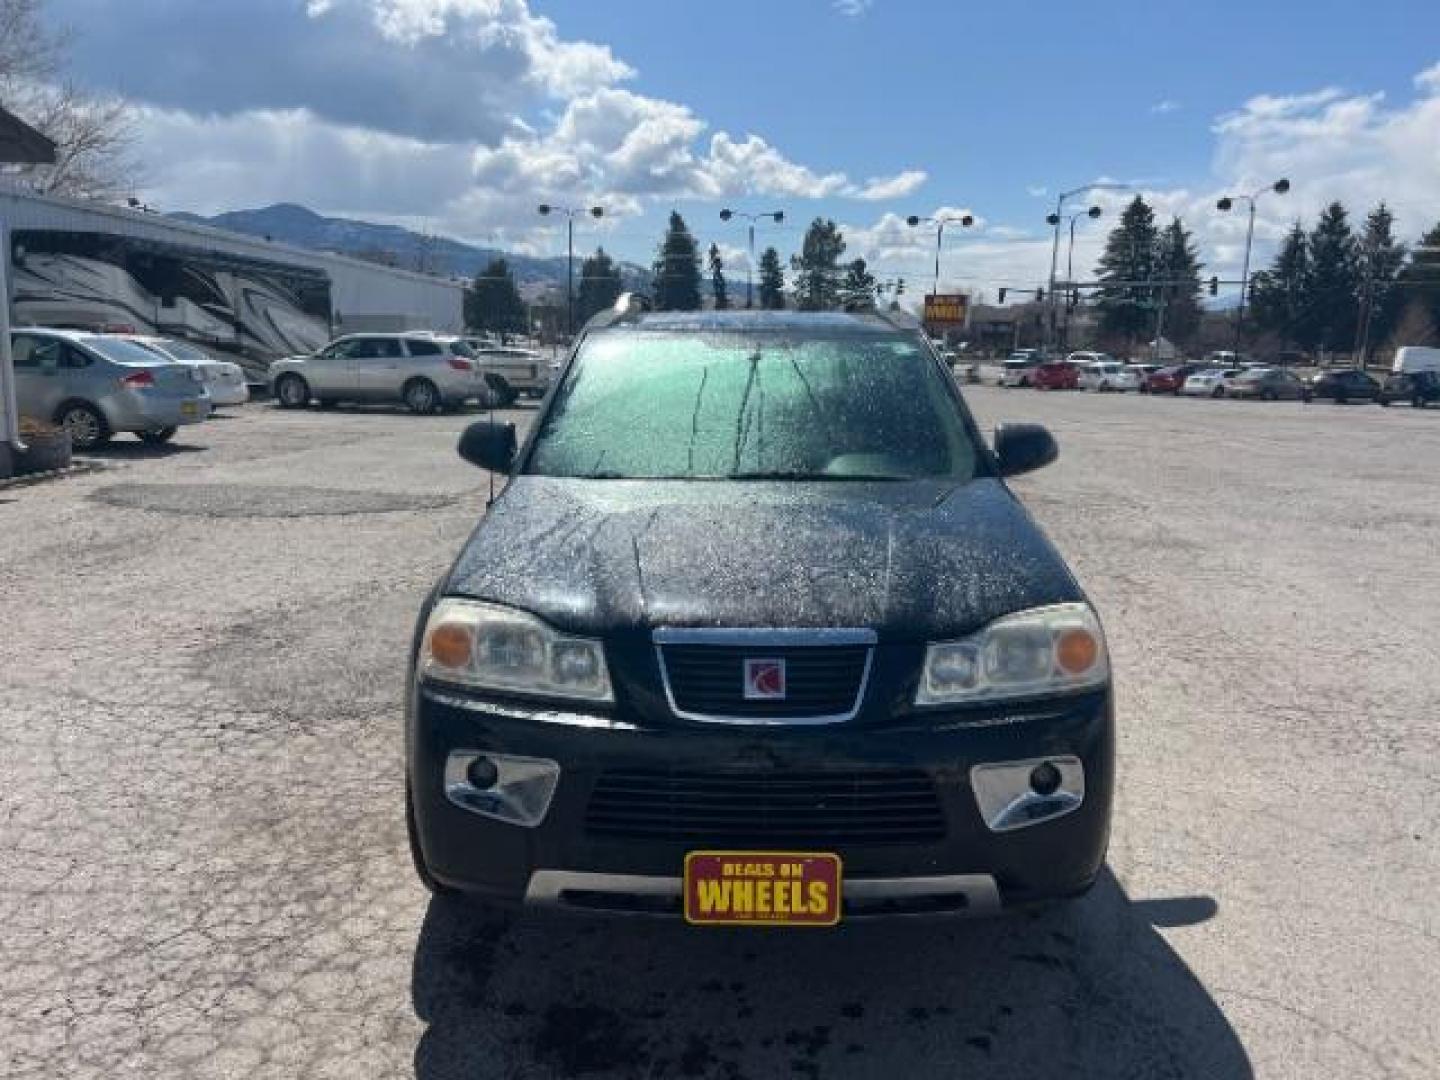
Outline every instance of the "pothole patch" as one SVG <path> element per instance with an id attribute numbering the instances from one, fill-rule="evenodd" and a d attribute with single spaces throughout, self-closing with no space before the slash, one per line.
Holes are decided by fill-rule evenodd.
<path id="1" fill-rule="evenodd" d="M 364 491 L 317 487 L 234 484 L 149 484 L 130 483 L 107 486 L 94 492 L 91 498 L 111 506 L 187 516 L 214 518 L 296 518 L 378 514 L 435 509 L 455 504 L 457 496 L 447 494 Z"/>

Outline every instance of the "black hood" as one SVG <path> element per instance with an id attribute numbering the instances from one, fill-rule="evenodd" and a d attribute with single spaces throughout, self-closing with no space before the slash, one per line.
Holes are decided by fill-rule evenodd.
<path id="1" fill-rule="evenodd" d="M 660 626 L 869 627 L 887 641 L 922 640 L 964 634 L 1002 615 L 1031 607 L 1080 599 L 1082 594 L 1059 555 L 1002 482 L 984 477 L 958 486 L 951 482 L 730 482 L 580 480 L 522 476 L 515 478 L 470 539 L 453 570 L 445 591 L 529 610 L 559 628 L 590 635 Z"/>

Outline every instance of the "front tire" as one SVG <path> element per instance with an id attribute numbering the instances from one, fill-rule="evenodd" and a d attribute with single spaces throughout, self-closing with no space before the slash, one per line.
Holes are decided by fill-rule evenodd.
<path id="1" fill-rule="evenodd" d="M 71 402 L 61 407 L 55 418 L 57 424 L 66 430 L 70 437 L 72 449 L 82 451 L 89 450 L 103 445 L 111 439 L 112 432 L 102 413 L 96 407 L 84 402 Z"/>
<path id="2" fill-rule="evenodd" d="M 146 445 L 157 446 L 166 444 L 173 438 L 177 431 L 176 427 L 169 427 L 151 431 L 146 431 L 138 433 L 139 440 Z"/>
<path id="3" fill-rule="evenodd" d="M 402 399 L 407 408 L 416 415 L 428 415 L 437 411 L 441 399 L 437 387 L 427 379 L 417 378 L 405 384 L 402 390 Z"/>
<path id="4" fill-rule="evenodd" d="M 295 409 L 307 407 L 311 397 L 310 389 L 305 379 L 298 375 L 288 374 L 282 376 L 276 384 L 275 393 L 277 403 L 281 409 Z"/>

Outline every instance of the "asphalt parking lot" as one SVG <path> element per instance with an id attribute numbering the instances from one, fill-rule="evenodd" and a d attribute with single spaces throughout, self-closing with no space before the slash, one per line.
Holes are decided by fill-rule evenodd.
<path id="1" fill-rule="evenodd" d="M 404 850 L 399 706 L 406 649 L 417 605 L 484 509 L 486 478 L 453 454 L 465 417 L 350 411 L 288 413 L 257 404 L 182 434 L 164 450 L 117 441 L 96 473 L 0 492 L 0 705 L 5 753 L 0 756 L 0 1060 L 6 1077 L 861 1077 L 1078 1075 L 1104 1077 L 1433 1077 L 1440 1054 L 1440 852 L 1435 821 L 1440 810 L 1440 411 L 1003 391 L 967 389 L 979 418 L 1044 421 L 1062 444 L 1059 463 L 1014 485 L 1081 576 L 1107 623 L 1117 678 L 1121 778 L 1109 873 L 1087 899 L 1052 913 L 979 922 L 857 925 L 832 932 L 701 931 L 647 921 L 491 920 L 422 892 Z"/>

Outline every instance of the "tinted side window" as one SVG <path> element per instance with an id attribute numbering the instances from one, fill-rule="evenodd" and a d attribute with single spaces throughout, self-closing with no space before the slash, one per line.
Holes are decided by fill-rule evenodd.
<path id="1" fill-rule="evenodd" d="M 406 343 L 411 356 L 438 356 L 443 352 L 439 343 L 434 341 L 418 339 L 408 339 Z"/>
<path id="2" fill-rule="evenodd" d="M 353 359 L 369 359 L 378 357 L 382 355 L 379 349 L 380 339 L 367 338 L 358 340 L 351 345 L 348 351 L 348 356 Z"/>
<path id="3" fill-rule="evenodd" d="M 72 345 L 64 345 L 62 357 L 62 366 L 71 369 L 78 369 L 90 366 L 93 361 L 89 354 Z"/>

